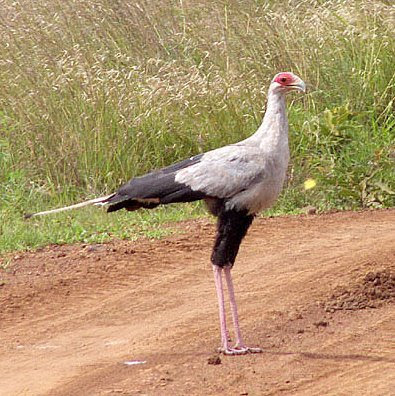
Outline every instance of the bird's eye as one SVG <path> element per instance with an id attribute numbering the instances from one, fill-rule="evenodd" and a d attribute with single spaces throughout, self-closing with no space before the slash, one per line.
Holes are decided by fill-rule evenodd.
<path id="1" fill-rule="evenodd" d="M 279 80 L 282 82 L 286 82 L 287 80 L 287 78 L 285 77 L 283 77 Z"/>

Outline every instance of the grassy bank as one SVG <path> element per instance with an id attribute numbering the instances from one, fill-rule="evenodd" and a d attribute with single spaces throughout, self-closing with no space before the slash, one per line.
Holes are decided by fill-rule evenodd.
<path id="1" fill-rule="evenodd" d="M 157 228 L 161 222 L 201 214 L 200 206 L 192 205 L 149 213 L 108 216 L 99 212 L 79 212 L 25 223 L 21 218 L 22 213 L 48 208 L 107 193 L 132 176 L 209 149 L 242 139 L 255 131 L 262 118 L 268 84 L 274 73 L 281 70 L 293 70 L 309 84 L 309 94 L 289 96 L 289 110 L 292 158 L 287 188 L 274 210 L 278 213 L 293 212 L 309 204 L 322 209 L 394 206 L 395 98 L 395 7 L 388 1 L 221 1 L 217 2 L 199 1 L 124 2 L 104 0 L 92 1 L 4 0 L 0 14 L 0 89 L 0 252 L 55 242 L 86 240 L 98 241 L 113 235 L 121 237 L 132 236 Z M 308 177 L 318 181 L 314 189 L 305 191 L 302 184 Z"/>

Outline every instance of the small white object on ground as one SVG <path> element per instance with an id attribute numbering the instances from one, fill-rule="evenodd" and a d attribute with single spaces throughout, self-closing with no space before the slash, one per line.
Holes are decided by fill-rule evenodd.
<path id="1" fill-rule="evenodd" d="M 144 364 L 147 362 L 145 361 L 133 360 L 135 361 L 125 361 L 124 364 L 130 366 L 135 365 Z"/>

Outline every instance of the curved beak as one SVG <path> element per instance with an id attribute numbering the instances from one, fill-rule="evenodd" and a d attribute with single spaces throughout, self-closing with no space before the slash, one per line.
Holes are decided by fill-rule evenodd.
<path id="1" fill-rule="evenodd" d="M 292 89 L 304 92 L 305 94 L 306 90 L 306 85 L 303 80 L 299 79 L 297 79 L 299 80 L 295 83 L 287 86 L 290 87 Z"/>

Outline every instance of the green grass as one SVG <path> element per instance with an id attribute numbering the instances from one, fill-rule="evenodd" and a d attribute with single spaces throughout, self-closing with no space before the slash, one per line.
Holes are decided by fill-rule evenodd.
<path id="1" fill-rule="evenodd" d="M 0 254 L 17 249 L 27 249 L 50 243 L 66 243 L 78 241 L 101 241 L 111 237 L 134 238 L 140 235 L 161 236 L 160 224 L 202 214 L 201 205 L 186 205 L 148 212 L 107 215 L 98 210 L 84 210 L 26 222 L 22 218 L 23 213 L 60 206 L 110 192 L 130 177 L 216 147 L 243 139 L 255 131 L 263 115 L 267 87 L 273 75 L 280 70 L 291 70 L 302 77 L 310 87 L 307 95 L 293 95 L 288 98 L 292 158 L 286 190 L 270 213 L 296 213 L 309 204 L 321 210 L 387 207 L 395 204 L 395 72 L 395 10 L 389 1 L 252 1 L 207 1 L 117 2 L 105 0 L 79 2 L 40 0 L 34 2 L 5 0 L 0 18 L 0 180 Z M 302 184 L 308 177 L 318 181 L 314 189 L 305 191 Z"/>
<path id="2" fill-rule="evenodd" d="M 140 237 L 159 238 L 171 234 L 176 230 L 171 223 L 188 218 L 198 217 L 201 213 L 198 205 L 187 205 L 181 210 L 172 206 L 166 209 L 162 208 L 152 211 L 142 210 L 131 216 L 125 212 L 118 212 L 110 216 L 102 210 L 95 208 L 89 208 L 78 212 L 63 214 L 25 221 L 19 216 L 7 216 L 0 229 L 0 245 L 3 253 L 16 250 L 26 250 L 54 243 L 59 244 L 79 242 L 90 243 L 100 243 L 115 239 L 136 239 Z"/>

